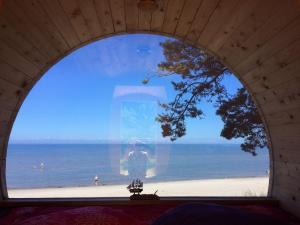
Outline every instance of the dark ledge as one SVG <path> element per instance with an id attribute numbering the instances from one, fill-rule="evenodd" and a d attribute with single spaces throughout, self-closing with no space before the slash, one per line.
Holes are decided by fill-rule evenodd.
<path id="1" fill-rule="evenodd" d="M 129 200 L 129 197 L 108 197 L 104 198 L 102 197 L 100 198 L 12 198 L 4 200 L 0 200 L 0 207 L 30 206 L 75 206 L 114 205 L 151 205 L 174 204 L 179 204 L 195 202 L 210 203 L 222 204 L 229 205 L 251 205 L 260 204 L 277 206 L 279 202 L 275 199 L 270 197 L 160 197 L 160 200 Z"/>

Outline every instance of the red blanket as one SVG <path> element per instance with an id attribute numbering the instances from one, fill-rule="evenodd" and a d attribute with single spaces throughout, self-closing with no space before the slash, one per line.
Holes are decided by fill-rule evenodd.
<path id="1" fill-rule="evenodd" d="M 8 211 L 0 220 L 0 224 L 5 225 L 70 225 L 68 224 L 77 225 L 149 225 L 154 219 L 158 217 L 164 212 L 170 208 L 170 206 L 157 206 L 153 207 L 149 206 L 121 206 L 117 207 L 99 206 L 88 206 L 86 207 L 26 207 L 14 208 Z"/>
<path id="2" fill-rule="evenodd" d="M 0 224 L 3 225 L 70 225 L 68 224 L 77 225 L 150 225 L 155 219 L 159 217 L 165 212 L 175 207 L 175 205 L 156 205 L 154 206 L 146 205 L 144 206 L 97 206 L 75 207 L 20 207 L 8 209 L 0 209 Z M 260 205 L 250 205 L 248 206 L 236 206 L 233 208 L 238 208 L 247 211 L 265 215 L 284 221 L 289 221 L 289 224 L 298 224 L 293 217 L 276 207 Z"/>

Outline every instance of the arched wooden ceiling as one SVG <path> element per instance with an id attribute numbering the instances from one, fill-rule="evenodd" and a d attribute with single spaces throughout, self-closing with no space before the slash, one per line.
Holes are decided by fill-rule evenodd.
<path id="1" fill-rule="evenodd" d="M 242 80 L 252 94 L 260 110 L 268 130 L 272 146 L 272 178 L 270 195 L 280 200 L 281 205 L 295 214 L 300 215 L 300 69 L 300 1 L 296 0 L 157 0 L 158 8 L 153 12 L 141 10 L 137 6 L 137 0 L 0 0 L 0 117 L 1 123 L 0 132 L 1 182 L 2 188 L 1 199 L 6 199 L 5 167 L 6 149 L 10 131 L 16 115 L 25 97 L 37 80 L 44 74 L 46 70 L 67 54 L 85 44 L 114 34 L 140 32 L 160 33 L 180 38 L 196 46 L 203 47 L 217 56 Z"/>

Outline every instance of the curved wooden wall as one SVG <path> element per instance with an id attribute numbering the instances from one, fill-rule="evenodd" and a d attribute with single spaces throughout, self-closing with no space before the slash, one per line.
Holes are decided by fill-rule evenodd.
<path id="1" fill-rule="evenodd" d="M 94 40 L 121 33 L 146 32 L 164 34 L 180 38 L 196 46 L 202 47 L 218 56 L 238 77 L 245 84 L 255 100 L 267 127 L 272 146 L 271 156 L 272 170 L 272 176 L 270 194 L 280 200 L 281 205 L 295 214 L 300 215 L 300 66 L 300 1 L 294 0 L 157 0 L 159 7 L 152 13 L 138 9 L 136 0 L 0 0 L 0 149 L 1 183 L 2 187 L 0 195 L 2 200 L 6 198 L 5 170 L 6 148 L 12 125 L 22 102 L 31 88 L 49 67 L 75 49 Z"/>

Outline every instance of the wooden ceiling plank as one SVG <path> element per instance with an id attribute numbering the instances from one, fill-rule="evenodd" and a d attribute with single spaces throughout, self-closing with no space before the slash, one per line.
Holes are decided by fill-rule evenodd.
<path id="1" fill-rule="evenodd" d="M 99 19 L 103 29 L 103 33 L 108 34 L 110 34 L 114 32 L 114 28 L 112 18 L 110 7 L 108 0 L 94 0 L 95 4 L 95 8 Z"/>
<path id="2" fill-rule="evenodd" d="M 294 96 L 296 100 L 298 98 L 300 99 L 300 89 L 300 76 L 298 73 L 293 79 L 283 82 L 273 87 L 273 89 L 269 89 L 266 91 L 262 93 L 259 93 L 257 96 L 262 99 L 265 99 L 265 101 L 280 100 L 283 98 L 288 98 L 292 96 Z M 293 98 L 291 98 L 291 101 L 295 99 Z"/>
<path id="3" fill-rule="evenodd" d="M 280 185 L 274 185 L 274 191 L 272 191 L 273 195 L 276 196 L 276 199 L 280 199 L 280 207 L 285 210 L 294 215 L 300 215 L 300 211 L 297 199 L 299 199 L 300 197 L 299 193 L 296 192 L 292 190 L 282 188 Z M 292 178 L 288 176 L 283 175 L 277 177 L 284 178 L 287 180 L 294 180 L 295 184 L 299 182 L 299 175 L 297 176 L 296 174 L 296 179 Z M 276 179 L 278 178 L 274 178 L 274 180 Z"/>
<path id="4" fill-rule="evenodd" d="M 7 132 L 9 122 L 7 121 L 1 121 L 0 124 L 0 137 L 2 137 L 6 135 L 6 130 Z M 2 154 L 2 150 L 0 154 L 1 159 L 3 158 Z"/>
<path id="5" fill-rule="evenodd" d="M 235 8 L 234 9 L 234 13 L 233 13 L 227 17 L 229 18 L 224 18 L 224 20 L 227 20 L 225 24 L 217 31 L 213 38 L 209 41 L 208 45 L 208 49 L 209 49 L 214 52 L 216 52 L 222 47 L 225 42 L 233 32 L 237 30 L 237 29 L 249 16 L 255 12 L 255 8 L 261 0 L 242 0 L 244 1 L 239 1 Z"/>
<path id="6" fill-rule="evenodd" d="M 80 43 L 80 41 L 66 14 L 65 13 L 58 0 L 44 0 L 40 1 L 40 2 L 43 8 L 49 16 L 57 28 L 64 38 L 70 48 L 72 48 Z"/>
<path id="7" fill-rule="evenodd" d="M 279 181 L 275 184 L 277 188 L 274 190 L 278 190 L 276 193 L 276 198 L 277 196 L 284 200 L 280 205 L 280 207 L 284 208 L 286 203 L 288 206 L 293 208 L 291 213 L 293 212 L 294 215 L 298 215 L 300 214 L 300 210 L 297 206 L 298 199 L 300 198 L 299 190 L 300 188 L 298 184 L 299 183 L 300 183 L 299 171 L 300 169 L 299 168 L 300 164 L 298 163 L 294 170 L 285 174 L 278 174 L 274 180 Z M 289 161 L 285 163 L 289 164 Z M 277 177 L 281 177 L 279 178 L 277 180 Z"/>
<path id="8" fill-rule="evenodd" d="M 1 39 L 11 47 L 13 48 L 25 57 L 31 61 L 40 68 L 43 68 L 47 59 L 44 55 L 40 53 L 38 49 L 35 47 L 29 42 L 17 31 L 14 28 L 4 16 L 2 13 L 0 16 L 0 39 Z"/>
<path id="9" fill-rule="evenodd" d="M 290 96 L 289 98 L 281 99 L 282 100 L 264 101 L 260 101 L 260 103 L 264 104 L 265 107 L 263 111 L 265 116 L 266 115 L 271 114 L 279 111 L 283 109 L 284 109 L 288 112 L 292 112 L 300 107 L 300 101 L 299 99 L 289 100 Z M 284 103 L 279 103 L 282 102 Z"/>
<path id="10" fill-rule="evenodd" d="M 218 5 L 220 1 L 221 0 L 203 0 L 203 1 L 200 7 L 197 12 L 193 22 L 185 38 L 188 42 L 196 44 L 197 41 L 201 33 L 205 27 L 209 20 L 209 19 L 215 10 Z"/>
<path id="11" fill-rule="evenodd" d="M 7 95 L 9 94 L 4 94 L 0 96 L 0 99 L 1 109 L 4 109 L 9 110 L 13 112 L 16 111 L 16 107 L 18 104 L 20 100 L 20 97 L 15 94 L 11 95 L 13 94 Z M 0 93 L 2 93 L 1 84 L 0 85 Z M 1 134 L 0 136 L 1 138 Z"/>
<path id="12" fill-rule="evenodd" d="M 219 55 L 226 61 L 231 62 L 229 59 L 231 55 L 236 54 L 237 49 L 244 51 L 244 46 L 241 44 L 244 42 L 258 31 L 268 20 L 270 16 L 279 10 L 281 6 L 280 1 L 269 0 L 260 1 L 255 8 L 253 13 L 233 32 L 232 33 L 218 50 Z M 269 6 L 272 5 L 272 7 Z"/>
<path id="13" fill-rule="evenodd" d="M 175 31 L 177 26 L 178 21 L 181 15 L 182 10 L 185 3 L 185 0 L 172 0 L 168 5 L 166 10 L 163 24 L 162 28 L 162 32 L 168 34 L 174 34 Z"/>
<path id="14" fill-rule="evenodd" d="M 221 0 L 210 18 L 204 29 L 201 33 L 198 40 L 196 41 L 202 46 L 208 46 L 210 42 L 218 31 L 221 30 L 224 25 L 225 21 L 226 23 L 226 18 L 230 18 L 230 16 L 234 15 L 233 11 L 234 9 L 237 5 L 239 0 Z"/>
<path id="15" fill-rule="evenodd" d="M 2 60 L 10 65 L 12 65 L 21 71 L 22 71 L 28 75 L 28 76 L 33 77 L 39 74 L 39 68 L 31 62 L 25 58 L 13 49 L 8 47 L 4 42 L 0 40 L 0 59 L 2 59 Z"/>
<path id="16" fill-rule="evenodd" d="M 238 48 L 238 50 L 234 56 L 233 55 L 228 58 L 229 61 L 232 62 L 232 66 L 236 66 L 240 64 L 256 52 L 272 39 L 279 33 L 281 33 L 286 28 L 288 24 L 293 23 L 291 22 L 300 15 L 300 9 L 296 8 L 294 4 L 284 4 L 285 9 L 283 7 L 279 14 L 276 14 L 272 17 L 261 27 L 260 31 L 253 35 L 244 42 L 242 43 L 242 47 Z M 286 1 L 289 2 L 291 1 Z M 297 39 L 297 34 L 296 37 Z"/>
<path id="17" fill-rule="evenodd" d="M 126 30 L 125 12 L 124 0 L 110 0 L 110 6 L 112 14 L 113 21 L 115 32 L 125 32 Z"/>
<path id="18" fill-rule="evenodd" d="M 294 161 L 292 157 L 291 159 L 290 157 L 288 161 L 283 159 L 275 158 L 274 161 L 279 162 L 278 160 L 280 160 L 281 164 L 276 166 L 277 171 L 276 176 L 274 180 L 274 184 L 276 184 L 276 189 L 279 190 L 277 194 L 278 195 L 285 198 L 287 198 L 292 202 L 288 205 L 293 205 L 297 210 L 296 199 L 300 199 L 300 192 L 299 194 L 300 184 L 299 186 L 300 180 L 299 173 L 300 169 L 300 165 L 298 157 L 297 156 L 299 155 L 294 153 Z M 294 165 L 292 167 L 290 163 Z"/>
<path id="19" fill-rule="evenodd" d="M 0 61 L 0 69 L 1 67 L 0 74 L 0 78 L 10 82 L 15 85 L 19 86 L 20 87 L 25 87 L 31 82 L 32 78 L 22 72 L 11 66 L 5 62 L 1 60 Z"/>
<path id="20" fill-rule="evenodd" d="M 291 123 L 300 123 L 300 108 L 298 107 L 288 110 L 284 109 L 281 111 L 277 111 L 272 113 L 266 114 L 264 114 L 268 124 L 279 125 L 281 125 Z"/>
<path id="21" fill-rule="evenodd" d="M 7 99 L 2 100 L 0 97 L 0 101 L 1 109 L 3 109 L 11 111 L 11 112 L 16 111 L 16 106 L 18 105 L 19 101 L 19 99 L 18 98 L 10 99 L 8 102 Z"/>
<path id="22" fill-rule="evenodd" d="M 40 29 L 42 33 L 44 33 L 48 40 L 50 44 L 51 43 L 53 47 L 59 51 L 59 53 L 65 53 L 69 48 L 68 44 L 66 42 L 56 27 L 41 6 L 39 1 L 37 0 L 16 0 L 18 5 L 22 8 L 27 16 L 32 22 L 34 24 Z"/>
<path id="23" fill-rule="evenodd" d="M 283 137 L 280 135 L 275 135 L 273 132 L 272 137 L 274 137 L 274 140 L 271 141 L 274 143 L 274 146 L 278 146 L 278 149 L 285 149 L 292 146 L 295 148 L 291 148 L 291 151 L 295 150 L 299 151 L 299 147 L 297 142 L 298 142 L 299 137 Z"/>
<path id="24" fill-rule="evenodd" d="M 295 63 L 290 64 L 284 68 L 267 75 L 261 74 L 260 75 L 258 79 L 253 82 L 249 81 L 250 86 L 251 84 L 252 90 L 251 88 L 252 93 L 258 94 L 262 94 L 270 89 L 273 89 L 282 84 L 283 80 L 287 82 L 294 79 L 296 77 L 300 77 L 300 59 L 293 62 Z"/>
<path id="25" fill-rule="evenodd" d="M 0 122 L 7 121 L 9 121 L 10 120 L 12 115 L 12 111 L 5 109 L 1 108 L 0 111 Z"/>
<path id="26" fill-rule="evenodd" d="M 191 26 L 195 16 L 203 1 L 204 0 L 186 0 L 182 13 L 179 19 L 178 24 L 176 28 L 175 33 L 176 36 L 184 38 L 187 34 Z"/>
<path id="27" fill-rule="evenodd" d="M 281 148 L 280 151 L 278 147 L 276 152 L 277 153 L 273 155 L 273 160 L 275 161 L 279 161 L 288 163 L 297 163 L 299 167 L 299 172 L 300 170 L 300 158 L 298 154 L 297 155 L 295 151 L 288 151 L 286 150 L 290 148 L 293 149 L 293 147 L 289 146 L 285 146 L 288 148 Z M 287 185 L 288 182 L 278 182 L 278 180 L 275 180 L 281 185 L 275 185 L 278 187 L 289 187 L 289 190 L 294 189 L 288 186 L 291 184 L 289 184 Z M 287 172 L 286 170 L 286 175 L 288 174 L 289 177 L 293 177 L 293 179 L 297 177 L 294 176 L 297 175 L 292 173 L 294 172 Z M 300 186 L 297 187 L 294 183 L 295 192 L 293 193 L 297 193 L 297 188 L 299 191 Z M 280 172 L 278 171 L 280 173 L 276 173 L 277 177 L 279 174 L 283 175 L 280 169 Z M 291 180 L 289 179 L 288 179 L 289 181 Z"/>
<path id="28" fill-rule="evenodd" d="M 160 0 L 159 2 L 158 0 L 158 9 L 153 12 L 152 15 L 151 26 L 151 30 L 155 32 L 161 32 L 165 15 L 169 0 Z M 171 1 L 173 0 L 170 0 Z"/>
<path id="29" fill-rule="evenodd" d="M 17 86 L 5 80 L 1 79 L 0 80 L 0 91 L 1 95 L 0 98 L 6 98 L 10 96 L 14 97 L 19 98 L 25 90 L 24 88 L 20 87 Z"/>
<path id="30" fill-rule="evenodd" d="M 125 0 L 125 10 L 126 20 L 126 28 L 128 32 L 132 32 L 138 30 L 139 24 L 139 10 L 137 4 L 138 4 L 138 0 Z"/>
<path id="31" fill-rule="evenodd" d="M 103 33 L 103 30 L 102 25 L 99 20 L 98 17 L 97 13 L 95 9 L 95 5 L 93 0 L 87 0 L 81 1 L 83 0 L 77 0 L 78 3 L 84 18 L 85 18 L 86 23 L 91 35 L 92 39 L 100 37 Z"/>
<path id="32" fill-rule="evenodd" d="M 286 175 L 286 176 L 280 176 L 280 179 L 276 180 L 280 183 L 285 183 L 289 181 L 289 179 L 285 179 L 286 177 L 287 176 L 292 176 L 297 179 L 298 178 L 299 180 L 299 173 L 300 167 L 299 169 L 300 163 L 292 161 L 290 161 L 290 163 L 285 162 L 287 161 L 279 160 L 281 161 L 277 161 L 275 170 L 276 169 L 280 170 L 280 173 L 282 173 Z M 293 187 L 297 187 L 296 186 L 294 183 Z M 296 183 L 299 184 L 300 184 L 300 182 Z M 297 191 L 293 192 L 296 193 L 297 193 Z M 292 190 L 292 189 L 293 188 L 289 189 Z"/>
<path id="33" fill-rule="evenodd" d="M 37 47 L 48 60 L 46 61 L 50 62 L 51 61 L 59 55 L 59 53 L 49 42 L 43 33 L 29 20 L 27 16 L 21 8 L 17 5 L 15 1 L 11 0 L 12 1 L 7 1 L 5 2 L 6 10 L 2 13 L 7 12 L 6 16 L 10 15 L 9 20 L 17 31 L 35 46 Z"/>
<path id="34" fill-rule="evenodd" d="M 67 16 L 69 20 L 77 34 L 81 42 L 86 42 L 91 39 L 90 33 L 84 18 L 82 14 L 82 12 L 79 6 L 76 1 L 72 0 L 59 0 L 61 5 Z"/>
<path id="35" fill-rule="evenodd" d="M 290 71 L 292 71 L 295 66 L 297 69 L 300 58 L 300 38 L 288 46 L 271 57 L 266 59 L 266 61 L 262 62 L 261 66 L 255 68 L 242 76 L 244 80 L 248 82 L 246 83 L 252 84 L 256 82 L 261 81 L 268 83 L 270 79 L 270 81 L 274 79 L 283 78 L 287 80 L 289 75 Z M 285 74 L 285 77 L 280 76 L 280 74 Z M 295 62 L 297 63 L 294 66 Z"/>
<path id="36" fill-rule="evenodd" d="M 138 26 L 139 30 L 146 31 L 150 31 L 151 27 L 152 12 L 139 9 L 138 12 Z"/>
<path id="37" fill-rule="evenodd" d="M 274 154 L 274 160 L 279 160 L 287 162 L 299 163 L 299 172 L 300 170 L 300 155 L 296 154 L 295 155 L 295 151 L 287 151 L 287 149 L 282 149 L 281 151 L 277 151 L 278 153 L 279 154 Z M 298 185 L 298 188 L 296 185 L 296 189 L 300 190 L 300 185 Z M 285 186 L 286 184 L 287 186 L 286 182 L 285 181 Z M 290 185 L 292 184 L 287 184 Z M 295 188 L 295 183 L 294 186 Z"/>
<path id="38" fill-rule="evenodd" d="M 279 88 L 278 88 L 275 93 L 274 90 L 272 90 L 268 91 L 263 94 L 253 95 L 261 105 L 265 105 L 263 109 L 266 114 L 275 112 L 282 109 L 283 108 L 287 110 L 290 109 L 299 108 L 300 106 L 300 77 L 299 77 L 285 83 Z"/>
<path id="39" fill-rule="evenodd" d="M 300 16 L 297 17 L 297 18 L 282 30 L 271 38 L 271 39 L 259 48 L 248 57 L 239 64 L 235 66 L 235 70 L 239 72 L 240 74 L 244 74 L 248 72 L 258 66 L 262 66 L 263 62 L 274 55 L 278 52 L 285 48 L 295 41 L 300 38 Z"/>
<path id="40" fill-rule="evenodd" d="M 272 134 L 272 133 L 276 133 L 281 131 L 282 134 L 280 135 L 283 137 L 288 137 L 290 135 L 296 137 L 300 137 L 300 123 L 297 123 L 293 124 L 286 124 L 278 126 L 271 126 L 275 128 L 273 130 L 272 128 L 271 136 Z M 283 129 L 286 132 L 282 132 Z"/>

